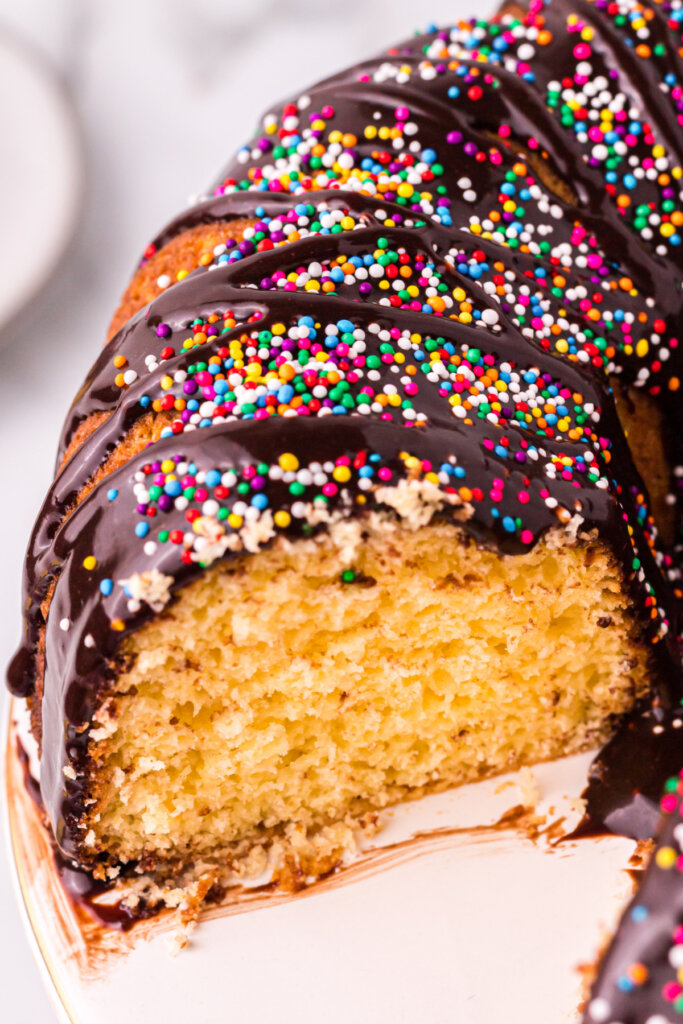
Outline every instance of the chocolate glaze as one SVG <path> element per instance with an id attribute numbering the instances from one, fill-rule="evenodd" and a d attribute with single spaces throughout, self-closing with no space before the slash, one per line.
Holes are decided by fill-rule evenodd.
<path id="1" fill-rule="evenodd" d="M 681 765 L 683 741 L 681 731 L 682 712 L 678 680 L 670 686 L 662 686 L 656 700 L 640 704 L 601 751 L 591 766 L 588 785 L 584 797 L 587 802 L 584 818 L 573 834 L 574 838 L 602 834 L 605 830 L 639 840 L 651 838 L 655 834 L 660 815 L 659 803 L 664 779 L 678 771 Z"/>
<path id="2" fill-rule="evenodd" d="M 683 832 L 681 820 L 680 795 L 683 787 L 678 771 L 669 784 L 661 805 L 667 812 L 659 820 L 656 848 L 635 895 L 625 910 L 614 939 L 603 957 L 597 977 L 592 987 L 583 1019 L 587 1024 L 618 1024 L 666 1024 L 680 1019 L 681 1006 L 679 977 L 683 936 L 683 886 L 680 872 Z M 681 718 L 676 718 L 677 728 L 681 728 Z"/>
<path id="3" fill-rule="evenodd" d="M 241 468 L 291 452 L 304 464 L 375 453 L 397 483 L 410 477 L 401 451 L 436 465 L 454 460 L 485 495 L 498 477 L 507 482 L 503 501 L 479 501 L 460 525 L 475 541 L 511 554 L 529 548 L 501 525 L 520 511 L 515 496 L 524 487 L 531 496 L 523 521 L 534 542 L 579 510 L 586 529 L 595 528 L 620 560 L 644 636 L 652 641 L 653 702 L 636 711 L 595 763 L 590 780 L 587 825 L 638 835 L 650 833 L 657 791 L 677 754 L 677 734 L 657 743 L 647 728 L 660 715 L 668 715 L 683 696 L 678 648 L 680 605 L 662 570 L 667 560 L 636 496 L 644 492 L 617 417 L 607 377 L 613 373 L 657 396 L 675 444 L 683 437 L 680 402 L 666 387 L 682 369 L 683 347 L 671 344 L 666 361 L 654 345 L 647 359 L 635 354 L 639 317 L 663 322 L 655 334 L 669 339 L 683 327 L 680 274 L 683 246 L 663 254 L 628 223 L 574 134 L 563 128 L 544 100 L 547 83 L 572 72 L 574 41 L 564 29 L 567 13 L 576 11 L 595 28 L 594 61 L 634 102 L 646 100 L 653 135 L 674 154 L 682 153 L 680 129 L 669 97 L 656 88 L 663 68 L 640 63 L 594 4 L 554 1 L 545 14 L 554 41 L 536 62 L 533 83 L 518 76 L 506 60 L 486 62 L 476 101 L 464 88 L 453 101 L 453 83 L 482 70 L 482 62 L 463 58 L 462 32 L 434 32 L 398 47 L 408 81 L 378 81 L 388 57 L 383 55 L 313 87 L 298 113 L 334 108 L 334 125 L 355 136 L 355 162 L 376 161 L 377 141 L 364 137 L 364 125 L 392 122 L 396 109 L 406 107 L 416 122 L 419 148 L 436 152 L 444 164 L 433 184 L 443 212 L 433 216 L 417 203 L 398 204 L 397 192 L 361 196 L 350 187 L 285 195 L 262 190 L 256 175 L 250 191 L 229 191 L 250 172 L 262 172 L 273 159 L 273 143 L 264 136 L 245 148 L 220 178 L 227 190 L 178 216 L 154 241 L 157 248 L 191 226 L 246 217 L 284 216 L 300 203 L 354 214 L 356 229 L 332 235 L 318 233 L 270 251 L 254 252 L 238 262 L 195 271 L 130 320 L 96 360 L 69 413 L 60 442 L 59 463 L 79 425 L 95 412 L 109 416 L 58 473 L 33 532 L 24 576 L 25 635 L 9 674 L 12 692 L 25 697 L 35 693 L 37 643 L 45 630 L 41 788 L 55 835 L 65 857 L 83 860 L 82 829 L 87 791 L 89 726 L 116 674 L 121 641 L 154 614 L 147 604 L 133 611 L 120 586 L 104 597 L 83 563 L 88 556 L 115 582 L 152 568 L 173 578 L 172 594 L 205 571 L 198 560 L 180 563 L 177 548 L 166 545 L 142 557 L 132 487 L 145 464 L 179 456 L 204 470 Z M 157 391 L 161 380 L 250 330 L 308 315 L 324 324 L 344 317 L 364 329 L 372 322 L 476 348 L 520 368 L 535 367 L 584 398 L 599 414 L 598 437 L 606 441 L 610 462 L 598 440 L 530 436 L 516 424 L 457 420 L 436 387 L 422 381 L 414 405 L 425 421 L 410 428 L 370 417 L 271 419 L 223 422 L 164 439 L 98 484 L 72 513 L 78 495 L 144 411 L 141 398 Z M 362 300 L 341 287 L 336 295 L 277 292 L 261 287 L 270 272 L 373 249 L 380 240 L 432 258 L 450 287 L 460 286 L 500 317 L 493 328 L 477 327 L 416 311 L 379 305 L 376 292 Z M 633 350 L 619 348 L 606 366 L 594 357 L 570 361 L 546 350 L 536 335 L 515 323 L 515 311 L 500 304 L 458 268 L 459 255 L 477 251 L 498 262 L 519 286 L 540 266 L 549 274 L 562 267 L 569 294 L 547 294 L 548 309 L 577 331 L 586 326 L 581 304 L 570 297 L 573 290 L 603 288 L 597 331 L 608 337 L 616 324 L 605 313 L 633 314 Z M 518 149 L 528 151 L 541 173 L 525 202 L 524 224 L 549 243 L 548 252 L 527 252 L 469 232 L 471 215 L 485 218 L 499 201 L 502 184 L 519 160 Z M 228 333 L 147 369 L 145 358 L 162 347 L 154 332 L 164 323 L 174 344 L 195 319 L 229 309 L 237 325 Z M 589 450 L 605 483 L 546 474 L 553 457 L 575 457 Z M 358 516 L 379 502 L 372 490 L 361 497 L 356 476 L 329 501 L 329 509 Z M 596 240 L 591 252 L 604 253 L 599 272 L 571 256 L 577 224 Z M 681 59 L 665 21 L 657 14 L 654 27 L 664 49 L 663 63 L 681 74 Z M 542 450 L 536 461 L 518 465 L 495 452 L 501 438 L 516 456 L 531 442 Z M 284 483 L 268 479 L 269 508 L 291 509 L 294 503 Z M 127 387 L 115 385 L 112 358 L 121 355 L 138 378 Z M 426 53 L 447 54 L 432 78 L 421 76 Z M 650 179 L 639 182 L 636 197 L 646 203 L 659 199 Z M 183 514 L 173 508 L 162 517 L 169 530 L 187 528 Z M 629 277 L 634 287 L 618 293 L 600 284 Z M 287 532 L 299 536 L 311 527 L 295 515 Z M 39 606 L 52 585 L 53 592 L 46 623 Z M 368 334 L 368 351 L 379 353 L 379 341 Z M 452 515 L 448 487 L 441 515 Z M 654 743 L 652 759 L 641 756 L 649 739 Z M 223 504 L 230 509 L 238 499 L 234 492 Z M 641 569 L 632 569 L 635 545 Z"/>

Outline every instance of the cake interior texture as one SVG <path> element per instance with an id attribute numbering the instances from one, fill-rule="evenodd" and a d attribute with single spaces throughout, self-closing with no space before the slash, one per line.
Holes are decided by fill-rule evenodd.
<path id="1" fill-rule="evenodd" d="M 434 521 L 416 531 L 377 515 L 372 521 L 352 521 L 308 540 L 281 540 L 265 551 L 215 565 L 182 591 L 163 613 L 124 641 L 124 664 L 90 738 L 95 781 L 86 847 L 124 861 L 148 856 L 169 864 L 264 840 L 292 821 L 310 833 L 328 824 L 411 797 L 591 747 L 609 735 L 613 716 L 626 712 L 647 686 L 646 654 L 615 556 L 599 539 L 553 531 L 525 555 L 506 556 L 477 545 L 450 523 Z"/>

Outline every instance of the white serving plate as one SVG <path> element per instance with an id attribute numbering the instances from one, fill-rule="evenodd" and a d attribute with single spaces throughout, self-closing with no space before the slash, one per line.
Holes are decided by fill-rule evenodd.
<path id="1" fill-rule="evenodd" d="M 83 189 L 82 146 L 74 110 L 64 85 L 38 52 L 0 25 L 0 211 L 3 239 L 12 243 L 0 246 L 0 328 L 7 326 L 56 269 L 75 227 Z"/>
<path id="2" fill-rule="evenodd" d="M 22 767 L 17 756 L 15 726 L 10 725 L 5 768 L 9 836 L 17 890 L 31 942 L 61 1020 L 73 1024 L 187 1024 L 213 1024 L 233 1020 L 339 1024 L 353 1020 L 371 1024 L 499 1024 L 571 1024 L 584 991 L 580 966 L 591 962 L 633 889 L 626 869 L 635 844 L 615 837 L 557 844 L 557 837 L 578 818 L 575 798 L 584 786 L 590 754 L 535 767 L 533 775 L 540 794 L 536 824 L 519 811 L 501 824 L 501 818 L 528 797 L 528 772 L 481 783 L 404 805 L 385 814 L 385 826 L 341 871 L 297 894 L 245 892 L 203 915 L 188 947 L 175 957 L 170 953 L 176 920 L 172 915 L 137 924 L 128 934 L 100 928 L 62 890 L 36 806 L 25 791 Z"/>

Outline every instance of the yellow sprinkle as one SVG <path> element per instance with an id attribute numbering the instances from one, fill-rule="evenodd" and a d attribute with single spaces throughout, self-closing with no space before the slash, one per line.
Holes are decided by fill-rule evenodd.
<path id="1" fill-rule="evenodd" d="M 83 561 L 83 565 L 86 570 L 91 570 L 95 568 L 97 563 L 94 556 L 91 555 L 86 557 Z"/>
<path id="2" fill-rule="evenodd" d="M 160 385 L 163 390 L 167 390 L 171 388 L 173 384 L 173 379 L 169 375 L 165 375 L 165 376 L 161 378 Z"/>
<path id="3" fill-rule="evenodd" d="M 295 472 L 299 467 L 299 460 L 293 453 L 283 453 L 279 458 L 279 464 L 283 471 L 288 472 Z"/>
<path id="4" fill-rule="evenodd" d="M 636 347 L 636 353 L 638 357 L 643 358 L 648 354 L 649 350 L 649 344 L 646 339 L 642 338 L 637 342 Z"/>
<path id="5" fill-rule="evenodd" d="M 663 869 L 669 869 L 676 863 L 676 852 L 672 847 L 662 846 L 657 852 L 655 857 L 657 866 Z"/>
<path id="6" fill-rule="evenodd" d="M 228 517 L 227 523 L 234 529 L 239 529 L 243 524 L 243 517 L 232 512 Z"/>
<path id="7" fill-rule="evenodd" d="M 178 271 L 176 276 L 178 281 L 183 280 L 188 274 L 188 270 L 184 269 L 182 269 Z"/>
<path id="8" fill-rule="evenodd" d="M 333 471 L 333 478 L 340 483 L 346 483 L 351 477 L 351 472 L 348 466 L 337 466 Z"/>
<path id="9" fill-rule="evenodd" d="M 280 528 L 285 528 L 289 526 L 291 522 L 291 518 L 290 513 L 284 510 L 280 510 L 275 513 L 274 518 L 275 525 Z"/>
<path id="10" fill-rule="evenodd" d="M 166 474 L 173 472 L 175 468 L 175 463 L 171 459 L 167 459 L 161 462 L 161 471 Z"/>

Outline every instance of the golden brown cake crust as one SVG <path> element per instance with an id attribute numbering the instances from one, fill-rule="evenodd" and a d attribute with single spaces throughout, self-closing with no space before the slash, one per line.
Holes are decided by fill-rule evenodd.
<path id="1" fill-rule="evenodd" d="M 255 222 L 249 219 L 237 219 L 233 221 L 219 221 L 190 228 L 173 238 L 141 264 L 124 292 L 119 305 L 111 321 L 107 335 L 108 340 L 138 311 L 156 298 L 164 290 L 158 283 L 160 277 L 167 277 L 170 285 L 180 279 L 178 275 L 187 273 L 212 261 L 214 247 L 223 243 L 228 234 L 237 241 L 241 240 L 244 230 Z"/>

